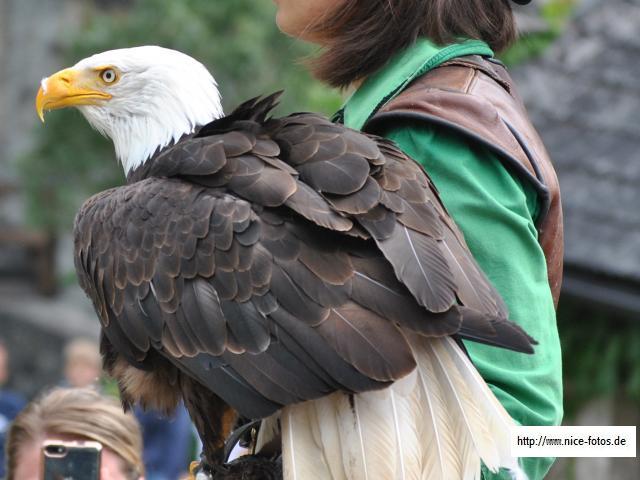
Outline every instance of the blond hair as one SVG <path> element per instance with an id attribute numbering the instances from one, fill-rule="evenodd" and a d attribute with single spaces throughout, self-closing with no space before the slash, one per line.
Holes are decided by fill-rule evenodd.
<path id="1" fill-rule="evenodd" d="M 94 389 L 88 388 L 57 388 L 31 402 L 14 420 L 8 432 L 6 446 L 7 480 L 19 480 L 14 477 L 18 463 L 20 452 L 24 446 L 49 436 L 73 436 L 98 442 L 118 455 L 122 460 L 122 470 L 128 479 L 136 480 L 145 473 L 142 458 L 142 439 L 138 422 L 131 414 L 125 414 L 117 401 L 103 396 Z"/>

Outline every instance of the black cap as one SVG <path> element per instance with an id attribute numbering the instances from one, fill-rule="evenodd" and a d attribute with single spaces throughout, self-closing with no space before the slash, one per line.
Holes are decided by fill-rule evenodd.
<path id="1" fill-rule="evenodd" d="M 532 1 L 530 0 L 511 0 L 514 2 L 520 5 L 525 5 L 530 3 Z"/>

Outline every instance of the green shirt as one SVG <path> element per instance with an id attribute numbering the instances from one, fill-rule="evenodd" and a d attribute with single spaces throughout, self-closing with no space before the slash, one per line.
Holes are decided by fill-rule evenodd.
<path id="1" fill-rule="evenodd" d="M 470 342 L 465 342 L 472 360 L 497 397 L 517 423 L 524 425 L 558 425 L 562 417 L 561 354 L 554 307 L 549 285 L 544 254 L 538 242 L 534 221 L 538 206 L 537 194 L 531 185 L 523 183 L 508 171 L 496 156 L 485 148 L 471 143 L 456 132 L 426 122 L 408 121 L 394 126 L 383 134 L 397 143 L 404 152 L 422 164 L 436 185 L 449 212 L 463 232 L 468 245 L 478 263 L 508 305 L 511 320 L 519 324 L 539 342 L 532 356 Z M 348 127 L 360 129 L 379 108 L 399 93 L 414 79 L 447 60 L 467 54 L 494 55 L 484 42 L 468 41 L 444 47 L 437 47 L 428 41 L 420 39 L 414 46 L 396 56 L 383 69 L 367 79 L 337 115 Z M 530 480 L 543 479 L 553 462 L 553 458 L 524 458 L 522 464 Z M 503 471 L 501 476 L 492 474 L 483 468 L 483 479 L 511 478 Z"/>

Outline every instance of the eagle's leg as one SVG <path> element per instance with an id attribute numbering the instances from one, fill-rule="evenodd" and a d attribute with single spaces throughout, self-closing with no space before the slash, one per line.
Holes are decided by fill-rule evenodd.
<path id="1" fill-rule="evenodd" d="M 195 425 L 203 445 L 202 464 L 197 469 L 215 476 L 216 471 L 224 468 L 225 454 L 225 442 L 232 431 L 238 417 L 238 413 L 219 397 L 210 391 L 191 379 L 183 378 L 182 391 L 185 405 Z"/>

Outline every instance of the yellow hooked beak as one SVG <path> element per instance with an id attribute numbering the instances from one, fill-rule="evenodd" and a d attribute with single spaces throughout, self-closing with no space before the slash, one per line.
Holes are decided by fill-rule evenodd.
<path id="1" fill-rule="evenodd" d="M 98 84 L 97 75 L 92 71 L 82 71 L 70 68 L 60 71 L 42 81 L 41 85 L 36 98 L 36 110 L 38 115 L 42 122 L 44 122 L 44 111 L 59 109 L 72 106 L 89 105 L 98 105 L 107 100 L 111 99 L 112 95 L 98 89 Z"/>

